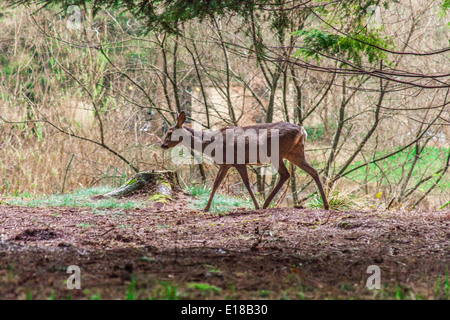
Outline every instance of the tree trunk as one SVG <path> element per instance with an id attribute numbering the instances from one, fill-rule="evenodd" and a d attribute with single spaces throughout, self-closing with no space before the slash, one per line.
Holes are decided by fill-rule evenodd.
<path id="1" fill-rule="evenodd" d="M 144 194 L 149 196 L 149 200 L 166 200 L 171 196 L 173 192 L 180 189 L 178 177 L 176 171 L 147 171 L 138 173 L 123 185 L 116 189 L 101 196 L 102 197 L 124 197 L 136 194 Z"/>

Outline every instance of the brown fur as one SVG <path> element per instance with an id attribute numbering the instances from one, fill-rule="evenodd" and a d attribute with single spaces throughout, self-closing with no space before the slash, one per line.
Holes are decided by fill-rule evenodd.
<path id="1" fill-rule="evenodd" d="M 264 160 L 259 158 L 259 151 L 256 163 L 250 163 L 249 151 L 250 140 L 258 139 L 259 131 L 267 128 L 267 138 L 265 138 L 268 144 L 268 156 L 272 156 L 270 146 L 271 130 L 277 129 L 279 133 L 279 151 L 278 166 L 277 170 L 280 175 L 280 180 L 266 200 L 263 206 L 264 209 L 268 207 L 270 203 L 282 187 L 285 182 L 289 179 L 290 175 L 282 160 L 286 159 L 302 169 L 310 175 L 315 181 L 323 200 L 325 209 L 329 210 L 329 205 L 318 172 L 306 161 L 304 148 L 306 139 L 306 132 L 303 127 L 287 122 L 282 122 L 267 124 L 261 124 L 243 127 L 226 127 L 216 131 L 203 131 L 199 133 L 188 127 L 182 126 L 186 118 L 183 111 L 177 119 L 176 125 L 170 128 L 163 140 L 161 147 L 167 149 L 175 146 L 182 141 L 172 141 L 171 134 L 175 129 L 182 129 L 184 136 L 188 138 L 190 147 L 193 148 L 196 139 L 202 139 L 198 142 L 204 151 L 207 146 L 214 141 L 214 137 L 221 134 L 224 142 L 223 148 L 223 158 L 216 158 L 215 161 L 219 167 L 219 171 L 215 180 L 211 194 L 207 205 L 204 211 L 209 211 L 214 195 L 228 171 L 231 167 L 235 167 L 239 173 L 255 205 L 256 209 L 259 209 L 259 205 L 254 195 L 250 185 L 246 166 L 249 164 L 262 165 Z M 235 157 L 233 164 L 225 164 L 225 154 L 226 132 L 227 128 L 229 130 L 235 130 L 234 141 Z M 237 158 L 237 137 L 239 137 L 238 130 L 249 135 L 245 141 L 245 163 L 238 163 Z M 257 131 L 257 136 L 252 134 Z"/>

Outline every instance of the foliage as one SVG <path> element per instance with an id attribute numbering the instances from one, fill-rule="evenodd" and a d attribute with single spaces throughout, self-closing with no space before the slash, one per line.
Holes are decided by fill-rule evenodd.
<path id="1" fill-rule="evenodd" d="M 364 196 L 361 191 L 358 187 L 351 188 L 339 186 L 334 184 L 331 190 L 328 192 L 327 197 L 330 206 L 330 210 L 359 210 L 367 208 L 369 203 L 367 196 Z M 310 200 L 306 206 L 313 208 L 323 209 L 323 203 L 322 199 L 319 194 L 316 193 L 311 196 Z"/>
<path id="2" fill-rule="evenodd" d="M 136 298 L 136 281 L 134 277 L 133 277 L 129 285 L 126 297 L 126 300 L 135 300 Z"/>
<path id="3" fill-rule="evenodd" d="M 166 159 L 159 148 L 160 129 L 179 109 L 192 107 L 191 117 L 212 127 L 260 122 L 288 121 L 304 125 L 309 136 L 306 147 L 308 160 L 324 177 L 345 177 L 364 187 L 367 194 L 394 194 L 398 177 L 412 166 L 410 158 L 390 157 L 384 161 L 366 164 L 382 144 L 385 154 L 401 148 L 421 134 L 419 121 L 429 123 L 437 119 L 428 132 L 438 147 L 448 142 L 445 136 L 445 109 L 441 118 L 437 117 L 438 106 L 446 100 L 444 90 L 437 89 L 412 92 L 413 88 L 432 83 L 444 87 L 449 77 L 433 77 L 445 65 L 445 49 L 425 48 L 421 39 L 427 38 L 438 48 L 448 44 L 447 32 L 429 32 L 444 25 L 442 19 L 432 19 L 426 28 L 418 22 L 440 10 L 449 11 L 449 0 L 439 1 L 423 11 L 415 10 L 416 0 L 409 4 L 396 1 L 372 1 L 366 0 L 293 2 L 286 0 L 167 1 L 111 0 L 87 1 L 11 0 L 18 8 L 1 8 L 0 26 L 5 34 L 4 44 L 0 50 L 0 85 L 1 117 L 12 122 L 0 120 L 1 151 L 0 174 L 3 178 L 0 193 L 26 197 L 29 193 L 50 194 L 63 190 L 73 190 L 96 181 L 110 185 L 127 176 L 128 170 L 122 162 L 137 167 L 177 169 L 182 179 L 199 180 L 198 171 L 204 182 L 213 165 L 190 166 L 189 173 Z M 428 172 L 442 169 L 442 164 L 426 155 L 421 157 L 406 188 L 411 188 L 424 168 Z M 81 6 L 83 19 L 79 29 L 68 28 L 70 14 L 69 5 Z M 259 193 L 268 192 L 273 182 L 262 181 L 260 172 L 254 170 L 250 177 L 256 184 Z M 248 205 L 244 200 L 217 197 L 214 201 L 222 207 Z M 381 28 L 370 25 L 372 5 L 382 10 Z M 438 179 L 431 178 L 421 185 L 410 197 L 422 194 Z M 290 181 L 293 193 L 307 183 L 302 172 L 302 181 Z M 206 203 L 210 191 L 206 185 L 199 195 L 197 200 Z M 435 191 L 447 189 L 448 175 L 444 175 Z M 51 200 L 58 204 L 71 202 L 70 197 Z M 218 95 L 228 110 L 220 110 L 222 102 L 211 101 Z M 306 187 L 305 192 L 315 192 L 313 182 Z M 346 175 L 356 164 L 363 167 Z M 308 62 L 292 59 L 294 53 Z M 235 183 L 238 177 L 232 177 L 224 183 Z M 445 152 L 441 149 L 435 157 L 441 159 Z M 444 201 L 440 198 L 438 207 L 446 208 Z M 371 130 L 374 114 L 377 121 Z M 429 69 L 430 74 L 417 74 Z M 144 125 L 151 130 L 140 130 Z"/>
<path id="4" fill-rule="evenodd" d="M 428 174 L 437 171 L 442 167 L 443 157 L 445 155 L 442 151 L 448 153 L 448 148 L 441 149 L 434 147 L 426 147 L 421 154 L 417 164 L 413 168 L 415 153 L 415 149 L 411 148 L 391 156 L 377 164 L 372 163 L 367 167 L 361 168 L 348 175 L 349 178 L 356 181 L 362 181 L 367 178 L 368 181 L 374 181 L 378 179 L 380 174 L 384 177 L 380 182 L 384 185 L 392 184 L 397 185 L 401 183 L 405 176 L 405 173 L 412 169 L 412 184 L 415 184 Z M 424 191 L 430 187 L 434 183 L 434 179 L 430 179 L 420 185 L 419 190 Z M 450 190 L 450 182 L 447 178 L 440 185 L 441 189 Z M 357 167 L 362 161 L 356 161 L 349 168 Z M 378 151 L 377 156 L 385 154 L 385 151 Z"/>
<path id="5" fill-rule="evenodd" d="M 65 10 L 72 5 L 76 5 L 85 8 L 91 8 L 94 15 L 106 8 L 131 12 L 135 18 L 144 22 L 148 31 L 166 31 L 172 33 L 177 33 L 181 23 L 194 19 L 204 20 L 207 17 L 214 17 L 221 16 L 227 13 L 231 13 L 243 15 L 248 15 L 257 3 L 263 4 L 269 2 L 269 0 L 211 0 L 157 0 L 153 1 L 141 0 L 124 0 L 120 1 L 114 0 L 75 0 L 71 1 L 65 0 L 10 0 L 10 2 L 16 5 L 20 4 L 43 3 L 53 5 L 61 5 Z"/>
<path id="6" fill-rule="evenodd" d="M 449 9 L 450 11 L 450 0 L 444 0 L 444 1 L 442 5 L 442 11 L 446 13 L 448 12 Z"/>
<path id="7" fill-rule="evenodd" d="M 325 55 L 330 55 L 340 59 L 343 57 L 357 65 L 361 64 L 365 56 L 370 64 L 382 60 L 387 61 L 386 52 L 378 48 L 387 49 L 390 45 L 391 41 L 377 32 L 372 32 L 365 34 L 357 33 L 353 32 L 346 35 L 341 35 L 315 29 L 304 30 L 299 30 L 293 34 L 303 37 L 304 47 L 296 51 L 296 56 L 301 55 L 306 58 L 312 58 L 318 61 L 322 60 Z M 341 66 L 345 66 L 345 62 L 341 60 Z"/>

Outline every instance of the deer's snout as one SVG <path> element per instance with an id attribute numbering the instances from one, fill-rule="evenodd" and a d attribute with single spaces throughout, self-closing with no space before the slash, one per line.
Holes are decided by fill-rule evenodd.
<path id="1" fill-rule="evenodd" d="M 167 143 L 163 143 L 162 145 L 161 143 L 161 148 L 164 149 L 168 149 L 169 147 Z"/>

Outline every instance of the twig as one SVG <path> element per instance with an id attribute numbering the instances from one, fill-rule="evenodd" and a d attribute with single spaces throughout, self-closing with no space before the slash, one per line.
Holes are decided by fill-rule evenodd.
<path id="1" fill-rule="evenodd" d="M 64 192 L 65 186 L 67 175 L 71 165 L 72 161 L 74 157 L 74 156 L 73 152 L 72 155 L 65 172 L 63 183 L 62 189 L 61 191 L 62 195 Z"/>
<path id="2" fill-rule="evenodd" d="M 99 236 L 101 237 L 105 235 L 111 231 L 115 229 L 115 226 L 113 227 L 102 234 Z"/>

